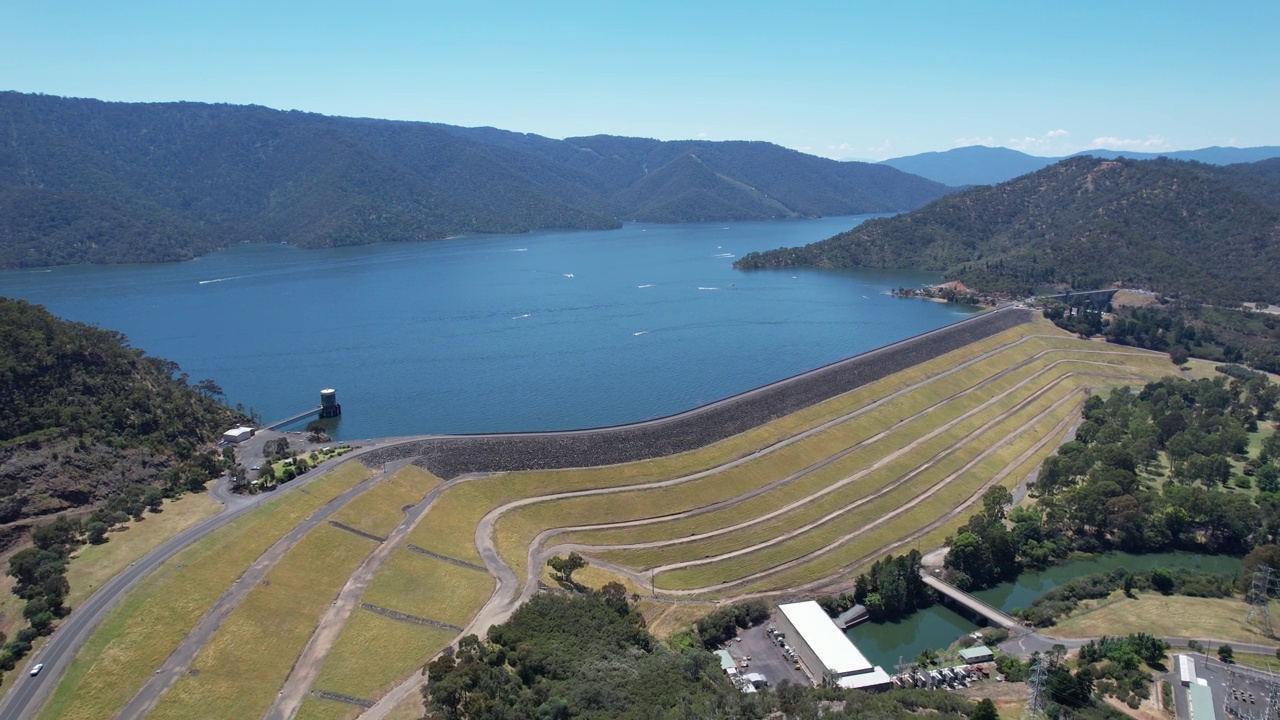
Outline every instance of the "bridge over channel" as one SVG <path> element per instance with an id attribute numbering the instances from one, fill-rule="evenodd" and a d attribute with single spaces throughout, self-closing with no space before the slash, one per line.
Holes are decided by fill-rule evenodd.
<path id="1" fill-rule="evenodd" d="M 926 584 L 944 596 L 973 613 L 985 619 L 991 624 L 1006 628 L 1012 633 L 1024 632 L 1028 629 L 1020 622 L 1011 616 L 984 602 L 948 583 L 932 575 L 927 570 L 921 570 L 921 576 Z"/>

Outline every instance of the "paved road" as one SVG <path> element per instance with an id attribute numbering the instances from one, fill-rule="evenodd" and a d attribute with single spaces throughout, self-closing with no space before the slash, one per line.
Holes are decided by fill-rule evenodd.
<path id="1" fill-rule="evenodd" d="M 286 553 L 296 545 L 305 535 L 340 509 L 384 479 L 384 474 L 372 474 L 370 477 L 343 493 L 315 511 L 259 556 L 206 613 L 152 677 L 117 715 L 117 720 L 129 720 L 143 717 L 151 711 L 162 695 L 174 682 L 187 673 L 196 656 L 225 619 L 264 578 Z"/>
<path id="2" fill-rule="evenodd" d="M 288 484 L 273 492 L 250 496 L 234 495 L 227 490 L 227 478 L 217 479 L 210 491 L 211 496 L 226 506 L 224 511 L 195 525 L 160 545 L 105 584 L 77 608 L 61 623 L 48 642 L 32 660 L 32 664 L 42 662 L 45 666 L 41 674 L 34 678 L 24 674 L 10 675 L 15 685 L 0 703 L 0 720 L 21 720 L 33 717 L 49 696 L 82 645 L 115 604 L 144 578 L 177 553 L 207 534 L 233 521 L 252 509 L 285 493 L 294 492 L 325 474 L 324 470 L 380 447 L 380 444 L 360 449 L 324 464 L 319 472 L 308 473 L 305 478 Z"/>

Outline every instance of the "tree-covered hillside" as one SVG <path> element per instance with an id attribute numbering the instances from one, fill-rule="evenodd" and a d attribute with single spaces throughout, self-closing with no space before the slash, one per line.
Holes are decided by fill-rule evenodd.
<path id="1" fill-rule="evenodd" d="M 118 333 L 58 319 L 39 306 L 0 297 L 0 455 L 0 523 L 90 504 L 139 486 L 150 485 L 177 492 L 201 486 L 220 471 L 220 459 L 206 448 L 222 431 L 244 418 L 218 401 L 221 390 L 208 380 L 191 387 L 175 363 L 143 354 Z"/>
<path id="2" fill-rule="evenodd" d="M 664 142 L 603 136 L 562 141 L 487 128 L 469 129 L 430 124 L 333 117 L 257 107 L 187 103 L 116 103 L 2 92 L 0 102 L 0 267 L 181 260 L 238 242 L 286 242 L 307 248 L 430 239 L 473 233 L 510 233 L 549 228 L 610 228 L 625 220 L 669 222 L 854 214 L 912 209 L 946 193 L 945 186 L 882 166 L 833 162 L 763 143 Z"/>
<path id="3" fill-rule="evenodd" d="M 429 717 L 450 720 L 514 718 L 652 719 L 671 720 L 694 718 L 875 718 L 897 720 L 926 716 L 939 720 L 963 720 L 974 707 L 968 698 L 942 690 L 895 690 L 874 694 L 851 690 L 801 687 L 784 680 L 757 693 L 742 693 L 731 683 L 710 651 L 687 645 L 669 648 L 652 636 L 622 586 L 612 582 L 599 591 L 571 594 L 540 593 L 518 609 L 507 621 L 490 629 L 486 640 L 468 634 L 427 666 L 428 685 L 424 689 Z"/>
<path id="4" fill-rule="evenodd" d="M 1280 285 L 1274 281 L 1280 266 L 1280 209 L 1270 201 L 1280 189 L 1262 173 L 1170 160 L 1136 161 L 1078 157 L 996 186 L 976 188 L 950 195 L 911 213 L 867 222 L 850 231 L 807 246 L 750 254 L 738 261 L 737 268 L 757 268 L 793 266 L 907 268 L 938 271 L 975 289 L 1025 294 L 1042 287 L 1091 289 L 1121 284 L 1214 303 L 1280 299 Z"/>

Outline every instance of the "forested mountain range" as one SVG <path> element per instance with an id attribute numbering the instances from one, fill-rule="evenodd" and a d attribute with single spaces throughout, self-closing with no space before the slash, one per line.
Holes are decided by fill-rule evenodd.
<path id="1" fill-rule="evenodd" d="M 999 183 L 1046 167 L 1066 158 L 1036 156 L 1008 148 L 974 145 L 941 152 L 931 152 L 883 160 L 883 164 L 952 186 L 962 186 Z M 1270 158 L 1280 157 L 1280 146 L 1263 146 L 1250 148 L 1216 147 L 1161 153 L 1150 153 L 1096 149 L 1075 153 L 1071 157 L 1087 155 L 1102 158 L 1154 159 L 1161 157 L 1220 165 L 1250 163 Z"/>
<path id="2" fill-rule="evenodd" d="M 487 128 L 461 128 L 435 124 L 334 117 L 259 107 L 186 103 L 118 103 L 4 92 L 0 100 L 0 267 L 180 260 L 238 242 L 284 242 L 309 247 L 436 239 L 461 234 L 520 232 L 545 228 L 610 228 L 624 221 L 669 222 L 760 219 L 886 212 L 913 209 L 950 191 L 943 185 L 881 165 L 830 161 L 761 142 L 672 142 L 604 136 L 559 140 Z"/>
<path id="3" fill-rule="evenodd" d="M 996 186 L 982 186 L 952 194 L 910 213 L 870 221 L 837 236 L 802 247 L 748 254 L 737 262 L 737 268 L 756 268 L 792 266 L 906 268 L 938 271 L 975 289 L 1025 294 L 1042 287 L 1091 289 L 1121 284 L 1211 303 L 1280 302 L 1280 193 L 1275 160 L 1222 167 L 1165 159 L 1142 161 L 1081 156 Z"/>
<path id="4" fill-rule="evenodd" d="M 211 380 L 190 385 L 175 363 L 143 354 L 118 333 L 58 319 L 40 306 L 0 297 L 0 425 L 0 523 L 57 512 L 156 486 L 172 494 L 199 488 L 222 470 L 220 458 L 206 449 L 221 431 L 246 418 L 218 401 L 221 391 Z"/>

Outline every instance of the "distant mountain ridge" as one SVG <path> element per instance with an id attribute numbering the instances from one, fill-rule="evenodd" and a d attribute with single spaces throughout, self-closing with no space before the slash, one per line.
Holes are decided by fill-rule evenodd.
<path id="1" fill-rule="evenodd" d="M 462 128 L 437 124 L 334 117 L 259 107 L 192 103 L 120 103 L 0 91 L 0 267 L 181 260 L 238 242 L 276 241 L 311 247 L 432 239 L 476 233 L 510 233 L 551 228 L 611 228 L 623 221 L 668 222 L 763 219 L 889 212 L 913 209 L 950 191 L 944 185 L 877 164 L 836 162 L 761 142 L 673 142 L 605 136 L 559 140 L 490 128 Z"/>
<path id="2" fill-rule="evenodd" d="M 880 163 L 948 185 L 957 187 L 1000 183 L 1054 164 L 1067 157 L 1088 156 L 1110 159 L 1121 157 L 1132 159 L 1154 159 L 1161 157 L 1220 165 L 1251 163 L 1280 156 L 1280 146 L 1264 146 L 1248 148 L 1222 147 L 1217 146 L 1193 150 L 1152 153 L 1098 149 L 1082 151 L 1069 156 L 1057 157 L 1040 157 L 1007 148 L 973 145 L 940 152 L 930 152 L 885 160 Z"/>
<path id="3" fill-rule="evenodd" d="M 943 272 L 946 278 L 979 290 L 1027 293 L 1041 287 L 1092 289 L 1120 284 L 1184 296 L 1197 302 L 1232 303 L 1254 300 L 1280 302 L 1280 198 L 1280 159 L 1220 167 L 1200 163 L 1163 159 L 1142 161 L 1084 156 L 1067 159 L 1044 169 L 995 186 L 981 186 L 949 195 L 913 212 L 869 221 L 835 237 L 802 247 L 747 254 L 735 264 L 744 269 L 801 266 L 832 267 L 910 268 Z"/>

